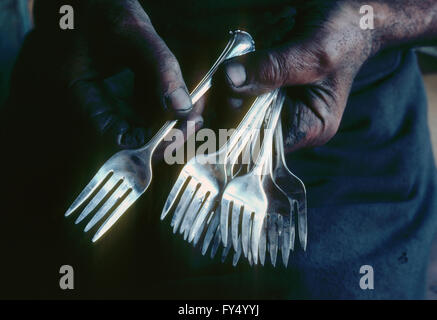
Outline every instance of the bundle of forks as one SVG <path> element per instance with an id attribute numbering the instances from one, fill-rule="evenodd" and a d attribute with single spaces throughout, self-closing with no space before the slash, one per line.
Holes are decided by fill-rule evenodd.
<path id="1" fill-rule="evenodd" d="M 297 213 L 298 233 L 301 246 L 306 249 L 306 211 L 305 188 L 302 182 L 288 169 L 285 161 L 280 113 L 285 99 L 284 93 L 278 89 L 258 97 L 228 141 L 216 153 L 194 156 L 183 168 L 165 203 L 161 218 L 165 218 L 172 209 L 174 213 L 171 222 L 174 233 L 179 231 L 187 240 L 195 245 L 203 238 L 202 253 L 205 254 L 212 240 L 211 254 L 213 258 L 221 242 L 224 247 L 222 258 L 224 260 L 232 246 L 234 250 L 233 265 L 237 263 L 242 252 L 251 265 L 259 263 L 264 264 L 267 250 L 269 252 L 272 264 L 276 265 L 277 253 L 281 252 L 284 265 L 288 264 L 290 250 L 294 248 L 295 230 L 295 213 Z M 257 141 L 261 139 L 261 129 L 263 133 L 261 149 L 257 150 Z"/>
<path id="2" fill-rule="evenodd" d="M 272 265 L 276 265 L 278 252 L 281 253 L 283 264 L 288 265 L 290 251 L 294 249 L 296 226 L 300 245 L 305 251 L 307 240 L 306 193 L 304 184 L 288 168 L 285 160 L 282 127 L 280 117 L 286 94 L 279 89 L 257 97 L 239 125 L 226 143 L 216 153 L 196 155 L 183 168 L 166 201 L 161 216 L 161 220 L 173 212 L 171 223 L 174 233 L 179 232 L 184 235 L 184 239 L 196 245 L 200 242 L 203 255 L 211 248 L 211 257 L 215 256 L 221 243 L 223 247 L 222 262 L 234 248 L 233 265 L 237 265 L 242 253 L 251 265 L 264 264 L 268 252 Z M 148 188 L 152 179 L 151 159 L 154 151 L 178 121 L 174 120 L 167 122 L 149 142 L 140 149 L 119 151 L 104 164 L 66 212 L 66 216 L 82 210 L 75 223 L 80 223 L 94 212 L 84 229 L 86 233 L 105 218 L 92 239 L 93 243 L 109 230 L 127 210 Z M 211 87 L 213 74 L 225 60 L 255 51 L 254 41 L 247 32 L 238 30 L 231 33 L 231 38 L 226 47 L 210 70 L 190 95 L 194 105 Z"/>

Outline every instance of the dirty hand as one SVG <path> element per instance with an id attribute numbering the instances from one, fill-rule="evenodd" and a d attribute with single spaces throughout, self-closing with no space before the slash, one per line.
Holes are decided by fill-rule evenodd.
<path id="1" fill-rule="evenodd" d="M 364 62 L 370 57 L 386 47 L 431 42 L 437 40 L 437 2 L 433 0 L 419 1 L 404 0 L 400 1 L 378 0 L 371 1 L 345 0 L 329 0 L 311 1 L 296 1 L 296 26 L 290 35 L 277 47 L 252 53 L 246 56 L 234 59 L 224 65 L 223 82 L 227 84 L 228 100 L 231 107 L 238 108 L 242 105 L 242 100 L 248 96 L 255 96 L 280 87 L 286 87 L 288 97 L 282 116 L 287 151 L 291 151 L 305 147 L 319 146 L 330 140 L 337 132 L 348 98 L 353 81 Z M 371 5 L 374 10 L 374 29 L 365 29 L 360 26 L 361 14 L 360 9 L 363 5 Z"/>

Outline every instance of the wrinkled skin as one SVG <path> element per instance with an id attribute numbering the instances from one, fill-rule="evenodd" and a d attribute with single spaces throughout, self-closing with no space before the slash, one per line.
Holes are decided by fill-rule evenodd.
<path id="1" fill-rule="evenodd" d="M 300 17 L 298 12 L 297 29 L 291 40 L 278 47 L 249 55 L 227 64 L 227 78 L 233 102 L 238 106 L 238 96 L 255 95 L 280 87 L 286 87 L 288 91 L 288 98 L 284 121 L 287 151 L 291 151 L 306 147 L 322 145 L 331 139 L 337 132 L 353 81 L 364 62 L 382 49 L 395 45 L 431 42 L 437 40 L 437 1 L 425 1 L 418 5 L 411 1 L 374 1 L 370 3 L 359 1 L 303 1 Z M 359 25 L 359 8 L 365 4 L 373 5 L 375 14 L 375 30 L 362 30 Z M 420 14 L 430 17 L 426 24 Z M 232 76 L 236 79 L 233 84 Z"/>
<path id="2" fill-rule="evenodd" d="M 259 51 L 227 62 L 215 80 L 224 87 L 230 109 L 240 109 L 243 100 L 280 87 L 286 87 L 288 92 L 287 103 L 283 113 L 287 151 L 324 144 L 332 138 L 338 129 L 353 81 L 360 68 L 367 59 L 387 47 L 435 41 L 437 32 L 437 1 L 430 0 L 418 1 L 407 0 L 399 1 L 377 0 L 369 2 L 353 0 L 297 1 L 297 24 L 294 33 L 278 47 Z M 157 33 L 149 17 L 137 0 L 86 0 L 78 2 L 80 17 L 78 31 L 68 38 L 59 38 L 67 49 L 59 77 L 69 89 L 73 101 L 84 108 L 93 120 L 98 131 L 108 135 L 119 148 L 139 147 L 148 137 L 145 127 L 131 124 L 116 113 L 111 93 L 103 88 L 101 79 L 113 74 L 126 67 L 130 68 L 138 79 L 149 77 L 150 82 L 157 83 L 154 91 L 162 109 L 167 111 L 167 116 L 197 121 L 197 130 L 202 124 L 203 100 L 193 107 L 190 102 L 187 89 L 177 59 Z M 359 8 L 364 4 L 373 6 L 376 14 L 375 30 L 362 30 L 359 26 Z M 38 24 L 38 10 L 36 20 L 38 28 L 49 32 L 55 25 L 41 19 Z M 162 118 L 167 117 L 159 110 L 152 111 L 158 114 Z M 41 5 L 39 11 L 47 10 Z"/>

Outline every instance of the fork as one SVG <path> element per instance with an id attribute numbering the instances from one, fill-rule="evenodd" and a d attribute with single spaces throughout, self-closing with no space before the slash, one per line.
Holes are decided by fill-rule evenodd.
<path id="1" fill-rule="evenodd" d="M 263 224 L 259 249 L 260 261 L 262 265 L 264 265 L 266 245 L 268 244 L 271 261 L 274 267 L 276 264 L 278 248 L 282 253 L 283 264 L 287 267 L 290 250 L 292 230 L 292 218 L 293 202 L 289 202 L 289 200 L 273 179 L 273 170 L 272 166 L 273 158 L 271 150 L 266 162 L 267 173 L 262 177 L 262 184 L 263 188 L 266 192 L 268 206 L 267 209 L 267 215 Z M 238 252 L 241 242 L 241 238 L 238 231 L 239 229 L 240 216 L 237 212 L 233 210 L 231 220 L 232 240 L 235 251 Z M 283 105 L 285 98 L 284 94 L 280 93 L 274 103 L 275 104 Z M 243 251 L 247 254 L 247 244 L 245 250 L 243 246 Z"/>
<path id="2" fill-rule="evenodd" d="M 284 203 L 288 204 L 288 200 L 279 188 L 275 186 L 272 178 L 268 179 L 264 176 L 263 181 L 263 186 L 267 193 L 268 203 L 269 203 L 267 216 L 264 222 L 260 240 L 259 253 L 261 264 L 264 265 L 267 240 L 266 238 L 267 230 L 275 230 L 276 224 L 267 229 L 267 222 L 270 215 L 274 216 L 279 215 L 282 223 L 282 216 L 275 212 L 287 212 L 291 210 Z M 227 242 L 223 246 L 222 256 L 221 260 L 224 262 L 231 248 L 234 247 L 233 263 L 234 267 L 238 263 L 242 250 L 241 236 L 238 232 L 240 220 L 238 215 L 233 215 L 231 223 L 232 237 L 228 237 Z M 214 217 L 205 237 L 202 249 L 202 254 L 205 254 L 211 241 L 212 241 L 210 256 L 214 257 L 222 240 L 219 223 L 218 222 L 218 217 Z M 246 147 L 243 154 L 243 159 L 249 159 L 246 170 L 250 173 L 251 164 L 250 160 L 253 159 L 253 154 L 260 133 L 258 129 L 252 133 L 251 142 Z M 276 256 L 278 245 L 278 233 L 275 238 L 269 234 L 268 239 L 270 243 L 270 252 L 272 264 L 276 266 Z M 233 159 L 229 161 L 228 166 L 229 169 L 228 176 L 232 178 L 242 171 L 242 166 L 234 173 L 233 168 L 238 158 L 234 153 Z M 270 168 L 268 172 L 270 176 L 272 173 L 271 165 L 272 161 L 270 152 L 266 165 Z M 248 250 L 246 256 L 250 265 L 253 265 L 251 250 Z M 262 124 L 269 117 L 267 112 L 264 118 L 260 119 L 257 128 L 261 128 Z M 285 249 L 283 255 L 288 261 L 289 247 Z M 280 98 L 280 102 L 276 101 L 274 103 L 282 103 L 284 99 Z M 281 241 L 282 237 L 279 237 L 279 242 Z M 269 212 L 273 212 L 271 215 Z"/>
<path id="3" fill-rule="evenodd" d="M 181 171 L 167 199 L 162 212 L 161 219 L 164 219 L 177 202 L 171 224 L 175 234 L 181 224 L 181 233 L 185 231 L 185 238 L 189 237 L 189 242 L 191 242 L 199 231 L 204 221 L 214 208 L 216 201 L 227 182 L 228 175 L 226 169 L 227 156 L 230 150 L 237 149 L 241 149 L 248 141 L 250 136 L 245 133 L 252 129 L 253 123 L 265 110 L 274 98 L 274 94 L 266 94 L 257 98 L 248 112 L 243 119 L 226 144 L 221 147 L 217 152 L 206 155 L 197 155 L 186 164 Z M 225 161 L 216 161 L 223 159 Z"/>
<path id="4" fill-rule="evenodd" d="M 300 244 L 303 250 L 306 250 L 307 242 L 307 211 L 306 190 L 303 182 L 289 170 L 285 161 L 282 125 L 281 121 L 278 121 L 275 134 L 275 155 L 276 161 L 273 173 L 274 180 L 279 187 L 287 196 L 295 211 L 297 211 L 298 233 Z M 294 224 L 292 222 L 291 235 L 290 239 L 291 241 L 291 248 L 295 247 L 294 246 L 295 231 Z"/>
<path id="5" fill-rule="evenodd" d="M 218 207 L 212 211 L 207 221 L 200 214 L 196 220 L 195 225 L 202 225 L 194 230 L 195 234 L 193 244 L 195 247 L 202 234 L 204 229 L 206 229 L 206 233 L 203 240 L 202 253 L 204 256 L 212 240 L 211 258 L 214 257 L 219 245 L 222 241 L 222 233 L 220 229 L 220 207 Z M 227 159 L 225 168 L 228 181 L 238 174 L 238 172 L 242 170 L 242 165 L 235 173 L 234 166 L 235 166 L 241 151 L 244 149 L 242 161 L 248 160 L 247 170 L 249 170 L 253 152 L 254 152 L 256 142 L 266 113 L 262 112 L 258 112 L 257 119 L 253 121 L 253 129 L 247 133 L 247 142 L 252 141 L 245 145 L 241 144 L 240 148 L 236 148 L 231 151 Z M 224 260 L 232 246 L 231 237 L 228 237 L 226 245 L 225 244 L 222 259 Z M 239 251 L 237 250 L 234 255 L 234 265 L 238 262 L 241 251 L 241 242 L 239 239 Z M 269 104 L 274 100 L 266 101 L 267 108 L 270 108 Z M 276 96 L 276 92 L 271 95 Z"/>
<path id="6" fill-rule="evenodd" d="M 213 259 L 219 246 L 222 242 L 219 219 L 220 213 L 220 207 L 213 214 L 211 225 L 208 221 L 202 229 L 207 228 L 207 230 L 202 247 L 202 253 L 204 256 L 212 240 L 212 243 L 210 257 Z M 260 127 L 262 122 L 256 126 L 257 129 L 252 134 L 250 139 L 251 143 L 246 146 L 244 151 L 242 160 L 248 160 L 246 171 L 250 171 L 251 160 L 253 159 L 254 151 L 259 134 Z M 237 158 L 237 154 L 229 157 L 228 164 L 228 174 L 230 179 L 236 176 L 242 171 L 243 167 L 242 165 L 235 173 L 233 169 Z M 237 241 L 238 245 L 234 252 L 232 262 L 233 266 L 236 266 L 240 258 L 242 252 L 241 237 L 239 234 Z M 231 237 L 228 237 L 226 245 L 223 248 L 221 261 L 224 262 L 233 246 L 233 242 Z M 252 267 L 252 256 L 249 250 L 248 261 Z M 193 245 L 196 245 L 198 238 L 195 238 Z M 200 238 L 200 232 L 198 236 Z"/>
<path id="7" fill-rule="evenodd" d="M 284 156 L 282 130 L 282 125 L 279 118 L 274 135 L 275 146 L 274 150 L 275 166 L 275 171 L 272 171 L 273 154 L 269 159 L 268 164 L 270 179 L 263 178 L 263 184 L 264 190 L 270 190 L 267 194 L 269 206 L 267 211 L 267 215 L 263 225 L 260 239 L 259 250 L 260 261 L 263 266 L 264 264 L 266 248 L 268 250 L 271 258 L 272 265 L 275 266 L 278 249 L 282 251 L 282 259 L 285 267 L 287 267 L 290 249 L 294 247 L 295 228 L 293 216 L 300 208 L 301 212 L 301 223 L 304 231 L 302 239 L 306 244 L 306 207 L 305 188 L 301 180 L 291 173 L 286 165 Z M 234 250 L 233 265 L 236 265 L 240 257 L 242 249 L 241 237 L 237 232 L 232 233 Z M 211 252 L 211 257 L 214 257 L 221 239 L 220 235 L 216 229 L 213 241 Z M 222 262 L 225 260 L 232 246 L 228 238 L 227 245 L 223 247 L 222 258 Z M 282 183 L 283 190 L 278 186 L 273 178 L 274 172 L 280 177 L 279 181 L 285 180 L 286 184 Z M 239 219 L 232 220 L 231 228 L 235 231 L 238 227 Z M 205 254 L 209 244 L 208 236 L 201 252 Z M 275 103 L 283 104 L 285 96 L 279 96 Z M 252 265 L 250 250 L 248 252 L 249 265 Z M 252 146 L 256 138 L 253 137 Z M 283 205 L 289 203 L 289 207 Z M 212 228 L 217 225 L 216 221 Z M 283 199 L 285 195 L 287 199 Z M 208 230 L 210 234 L 212 230 Z"/>
<path id="8" fill-rule="evenodd" d="M 78 224 L 101 205 L 93 217 L 84 228 L 85 233 L 89 230 L 113 209 L 113 211 L 97 231 L 91 241 L 96 242 L 126 211 L 148 188 L 152 179 L 151 159 L 154 151 L 164 138 L 176 124 L 178 120 L 167 121 L 164 125 L 146 145 L 138 149 L 121 151 L 115 154 L 101 167 L 97 173 L 68 209 L 64 216 L 69 216 L 89 200 L 87 205 L 74 223 Z M 254 51 L 254 42 L 251 36 L 243 31 L 238 30 L 230 33 L 232 36 L 224 50 L 209 71 L 190 95 L 193 105 L 208 91 L 212 84 L 212 77 L 220 65 L 224 60 Z"/>
<path id="9" fill-rule="evenodd" d="M 287 268 L 290 250 L 290 242 L 292 214 L 293 207 L 291 207 L 287 198 L 283 191 L 279 188 L 271 177 L 272 169 L 268 168 L 269 172 L 263 178 L 262 184 L 267 196 L 268 207 L 266 216 L 262 224 L 262 229 L 259 242 L 259 262 L 264 265 L 266 254 L 266 250 L 269 252 L 272 265 L 275 267 L 277 258 L 278 248 L 282 253 L 282 260 L 285 267 Z M 232 238 L 234 249 L 233 265 L 236 265 L 241 254 L 242 248 L 242 243 L 241 236 L 238 232 L 238 228 L 239 216 L 236 220 L 232 220 Z M 257 262 L 252 259 L 251 250 L 247 249 L 247 256 L 250 265 Z M 226 258 L 229 250 L 230 244 L 228 239 L 228 243 L 223 252 L 222 261 Z M 271 166 L 272 159 L 268 159 L 267 167 Z M 213 249 L 216 245 L 214 242 Z"/>
<path id="10" fill-rule="evenodd" d="M 232 220 L 241 219 L 241 236 L 243 251 L 247 257 L 248 250 L 251 250 L 253 262 L 256 264 L 258 260 L 258 255 L 259 243 L 263 226 L 267 211 L 268 205 L 267 195 L 263 187 L 263 177 L 267 174 L 266 162 L 271 155 L 274 129 L 279 118 L 282 107 L 282 104 L 275 104 L 272 110 L 272 114 L 267 124 L 266 131 L 260 153 L 256 161 L 255 165 L 248 174 L 235 178 L 227 184 L 222 196 L 221 205 L 221 228 L 223 245 L 227 245 L 227 235 L 229 215 L 231 213 Z M 235 233 L 239 230 L 231 230 Z"/>

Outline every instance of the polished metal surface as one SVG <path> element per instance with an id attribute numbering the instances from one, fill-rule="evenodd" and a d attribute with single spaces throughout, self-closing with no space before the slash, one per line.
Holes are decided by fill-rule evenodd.
<path id="1" fill-rule="evenodd" d="M 167 121 L 154 137 L 144 147 L 134 150 L 124 150 L 115 154 L 102 166 L 94 177 L 77 198 L 64 215 L 69 216 L 80 208 L 86 201 L 90 201 L 76 220 L 76 224 L 85 219 L 89 214 L 97 209 L 96 213 L 86 226 L 84 232 L 88 231 L 112 210 L 113 211 L 97 231 L 92 239 L 93 243 L 100 238 L 148 188 L 152 179 L 152 169 L 151 160 L 154 151 L 178 121 Z M 218 67 L 224 60 L 251 52 L 255 50 L 253 38 L 247 33 L 238 30 L 231 33 L 231 38 L 226 47 L 211 69 L 190 95 L 193 103 L 196 103 L 211 86 L 212 78 Z"/>
<path id="2" fill-rule="evenodd" d="M 281 252 L 283 265 L 287 268 L 290 251 L 294 248 L 295 228 L 294 215 L 298 213 L 298 218 L 301 246 L 305 251 L 307 234 L 306 201 L 306 192 L 303 183 L 288 168 L 285 161 L 281 121 L 278 120 L 274 134 L 275 147 L 268 156 L 266 162 L 266 170 L 262 178 L 262 183 L 267 199 L 267 206 L 266 215 L 262 222 L 262 229 L 259 241 L 258 255 L 260 263 L 264 265 L 267 251 L 269 253 L 272 265 L 276 266 L 278 252 Z M 243 228 L 238 210 L 232 210 L 232 216 L 230 228 L 232 232 L 232 242 L 229 236 L 224 245 L 221 260 L 224 262 L 233 246 L 234 254 L 232 260 L 234 266 L 238 263 L 242 252 L 242 238 Z M 202 253 L 205 254 L 211 241 L 211 257 L 215 257 L 219 244 L 222 240 L 218 218 L 213 217 L 203 244 Z M 252 254 L 251 241 L 248 241 L 246 255 L 250 265 L 257 263 Z M 251 142 L 246 146 L 245 153 L 251 153 L 259 134 L 251 135 Z M 281 92 L 273 104 L 281 106 L 284 102 L 285 97 Z M 241 167 L 230 179 L 242 172 Z M 247 169 L 249 173 L 252 167 L 250 163 Z M 265 119 L 270 118 L 266 112 Z M 249 237 L 253 235 L 248 231 Z M 254 226 L 249 224 L 249 229 Z"/>
<path id="3" fill-rule="evenodd" d="M 163 220 L 174 206 L 174 214 L 171 223 L 174 232 L 176 233 L 180 225 L 180 233 L 184 233 L 184 237 L 190 242 L 195 239 L 196 243 L 204 229 L 205 223 L 208 219 L 208 216 L 215 215 L 215 208 L 229 177 L 227 167 L 229 163 L 233 163 L 250 139 L 250 132 L 254 129 L 254 124 L 258 123 L 257 119 L 261 118 L 274 98 L 274 94 L 270 93 L 257 98 L 248 112 L 243 119 L 226 144 L 221 147 L 217 152 L 206 155 L 198 155 L 189 161 L 183 168 L 165 203 L 161 217 Z M 207 233 L 207 239 L 211 238 L 213 234 Z"/>
<path id="4" fill-rule="evenodd" d="M 233 170 L 241 153 L 243 152 L 243 159 L 248 159 L 247 170 L 251 169 L 251 160 L 254 159 L 252 154 L 255 148 L 254 146 L 258 138 L 265 115 L 268 111 L 271 103 L 274 99 L 277 93 L 278 92 L 272 92 L 268 100 L 258 100 L 254 101 L 264 103 L 262 112 L 258 112 L 257 118 L 253 120 L 253 128 L 245 134 L 246 139 L 241 141 L 239 147 L 231 151 L 227 160 L 225 168 L 228 182 L 240 173 L 244 166 L 241 166 L 237 171 Z M 214 257 L 217 250 L 222 240 L 222 232 L 220 226 L 220 214 L 221 210 L 219 204 L 211 214 L 210 217 L 200 229 L 206 231 L 202 247 L 202 254 L 206 253 L 211 242 L 213 242 L 211 250 L 211 257 Z M 222 260 L 225 260 L 232 246 L 231 237 L 228 237 L 222 253 Z M 238 247 L 234 253 L 233 264 L 236 265 L 241 254 L 241 240 L 239 236 L 238 241 Z M 194 244 L 195 246 L 202 233 L 203 232 L 199 232 L 194 239 Z M 218 203 L 221 199 L 217 199 Z"/>
<path id="5" fill-rule="evenodd" d="M 246 257 L 251 250 L 251 252 L 254 265 L 258 263 L 258 255 L 259 243 L 268 207 L 268 198 L 263 186 L 263 180 L 268 174 L 267 166 L 272 150 L 274 128 L 280 117 L 280 113 L 282 108 L 282 104 L 274 104 L 271 117 L 268 122 L 260 153 L 254 166 L 249 173 L 235 178 L 227 184 L 222 196 L 221 205 L 221 230 L 223 243 L 227 245 L 227 235 L 229 216 L 232 221 L 241 219 L 241 231 L 235 228 L 232 229 L 232 233 L 238 233 L 232 236 L 236 238 L 241 234 L 243 252 Z"/>

